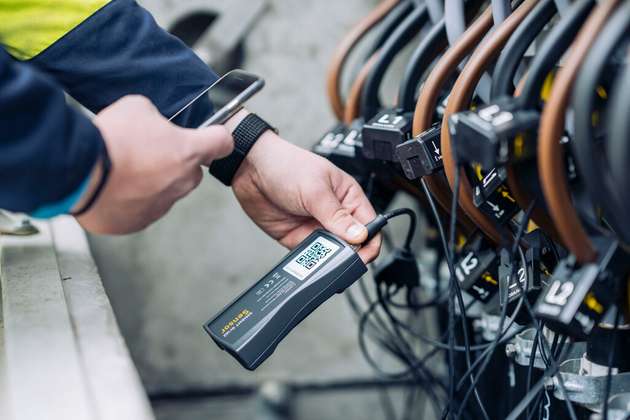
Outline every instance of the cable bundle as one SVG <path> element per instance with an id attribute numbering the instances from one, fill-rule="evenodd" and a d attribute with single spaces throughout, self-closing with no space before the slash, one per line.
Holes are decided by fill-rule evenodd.
<path id="1" fill-rule="evenodd" d="M 385 238 L 391 254 L 385 262 L 377 262 L 372 280 L 361 279 L 358 298 L 353 290 L 346 295 L 357 316 L 360 346 L 369 364 L 385 378 L 410 380 L 418 385 L 409 391 L 409 402 L 424 395 L 430 404 L 434 418 L 490 419 L 587 418 L 594 413 L 630 416 L 608 402 L 630 387 L 630 328 L 628 324 L 628 292 L 630 225 L 625 219 L 630 181 L 626 173 L 630 155 L 630 71 L 628 67 L 630 3 L 617 0 L 494 0 L 490 2 L 455 0 L 384 0 L 342 40 L 329 71 L 328 93 L 338 124 L 315 145 L 314 150 L 358 178 L 378 211 L 384 212 L 399 191 L 414 198 L 427 225 L 418 236 L 424 245 L 398 247 L 396 238 Z M 352 76 L 346 67 L 361 46 L 368 52 L 358 59 L 362 67 Z M 383 96 L 383 81 L 389 77 L 398 81 L 399 91 Z M 565 381 L 577 378 L 595 391 L 567 389 Z M 389 69 L 394 59 L 408 58 L 401 75 Z M 342 87 L 343 74 L 350 74 L 349 90 Z M 437 264 L 426 264 L 428 254 L 437 255 Z M 422 262 L 419 273 L 410 261 Z"/>

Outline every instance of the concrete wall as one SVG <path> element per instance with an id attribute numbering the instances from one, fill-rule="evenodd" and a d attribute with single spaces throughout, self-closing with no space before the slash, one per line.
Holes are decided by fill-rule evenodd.
<path id="1" fill-rule="evenodd" d="M 230 191 L 208 176 L 199 188 L 175 207 L 163 220 L 141 233 L 124 237 L 91 237 L 91 244 L 122 329 L 148 390 L 176 388 L 192 384 L 218 386 L 222 384 L 258 382 L 267 378 L 320 379 L 372 375 L 358 352 L 355 323 L 342 297 L 336 297 L 309 318 L 283 342 L 272 358 L 254 373 L 245 371 L 228 356 L 217 349 L 201 329 L 201 324 L 271 267 L 286 251 L 262 233 L 241 211 Z M 245 68 L 263 76 L 268 85 L 249 106 L 278 127 L 282 135 L 297 144 L 308 147 L 334 122 L 324 92 L 326 67 L 336 44 L 352 24 L 375 4 L 377 0 L 271 0 L 269 9 L 247 39 Z M 308 415 L 299 418 L 367 418 L 380 418 L 377 395 L 354 393 L 327 399 L 321 396 L 301 403 Z M 241 399 L 191 405 L 157 407 L 157 416 L 170 419 L 217 418 L 229 415 L 232 419 L 249 418 Z M 144 1 L 148 8 L 157 7 L 155 1 Z"/>

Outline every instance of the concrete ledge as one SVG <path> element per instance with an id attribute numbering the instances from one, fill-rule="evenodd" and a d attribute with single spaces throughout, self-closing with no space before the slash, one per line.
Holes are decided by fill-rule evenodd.
<path id="1" fill-rule="evenodd" d="M 72 218 L 59 218 L 49 222 L 38 223 L 39 234 L 26 237 L 0 236 L 0 292 L 1 296 L 0 319 L 0 418 L 14 420 L 40 419 L 55 420 L 82 419 L 119 420 L 154 420 L 148 400 L 122 337 L 87 244 L 84 233 Z"/>

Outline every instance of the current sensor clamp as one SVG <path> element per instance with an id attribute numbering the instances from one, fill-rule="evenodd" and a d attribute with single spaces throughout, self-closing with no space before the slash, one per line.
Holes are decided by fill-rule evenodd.
<path id="1" fill-rule="evenodd" d="M 424 176 L 431 175 L 443 169 L 441 150 L 440 124 L 436 123 L 431 127 L 414 138 L 396 146 L 396 157 L 400 164 L 407 179 L 414 180 Z"/>
<path id="2" fill-rule="evenodd" d="M 362 132 L 363 146 L 363 155 L 368 159 L 373 159 L 393 162 L 397 162 L 396 151 L 396 146 L 404 142 L 410 138 L 412 126 L 412 114 L 408 113 L 402 113 L 397 110 L 385 110 L 380 112 L 363 126 Z"/>
<path id="3" fill-rule="evenodd" d="M 451 116 L 449 122 L 458 157 L 461 162 L 480 163 L 485 170 L 504 164 L 512 160 L 523 160 L 534 156 L 536 147 L 521 134 L 536 127 L 539 122 L 539 114 L 535 111 L 521 110 L 518 103 L 510 98 L 501 100 L 474 111 L 464 111 Z"/>
<path id="4" fill-rule="evenodd" d="M 625 273 L 627 269 L 627 255 L 618 242 L 605 238 L 596 241 L 600 254 L 597 262 L 588 263 L 578 267 L 573 256 L 568 257 L 559 263 L 550 279 L 548 284 L 540 296 L 534 307 L 534 312 L 538 318 L 542 319 L 550 329 L 578 339 L 586 339 L 593 329 L 618 297 L 619 290 L 616 286 L 622 277 L 618 273 Z"/>

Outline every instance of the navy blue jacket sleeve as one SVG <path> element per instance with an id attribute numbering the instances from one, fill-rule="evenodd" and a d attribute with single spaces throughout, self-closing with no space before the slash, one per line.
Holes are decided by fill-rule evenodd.
<path id="1" fill-rule="evenodd" d="M 77 190 L 87 177 L 105 147 L 99 131 L 85 116 L 67 106 L 62 89 L 49 78 L 35 70 L 32 66 L 15 61 L 0 47 L 0 208 L 22 212 L 31 212 L 47 204 L 61 201 Z"/>
<path id="2" fill-rule="evenodd" d="M 29 213 L 51 204 L 68 201 L 84 185 L 90 171 L 105 147 L 99 132 L 88 119 L 66 105 L 62 89 L 95 113 L 127 94 L 140 94 L 149 98 L 165 117 L 170 117 L 207 87 L 218 79 L 217 75 L 182 42 L 159 27 L 150 13 L 131 0 L 113 0 L 32 59 L 17 63 L 0 48 L 0 208 Z M 178 116 L 175 123 L 188 127 L 197 127 L 213 109 L 208 100 L 197 104 Z"/>
<path id="3" fill-rule="evenodd" d="M 102 8 L 29 62 L 56 79 L 68 93 L 93 112 L 97 112 L 123 96 L 130 94 L 140 94 L 149 98 L 168 119 L 200 92 L 218 79 L 217 75 L 182 42 L 158 26 L 151 14 L 132 0 L 114 0 Z M 197 127 L 209 113 L 210 102 L 205 102 L 180 115 L 175 122 L 183 126 Z"/>

